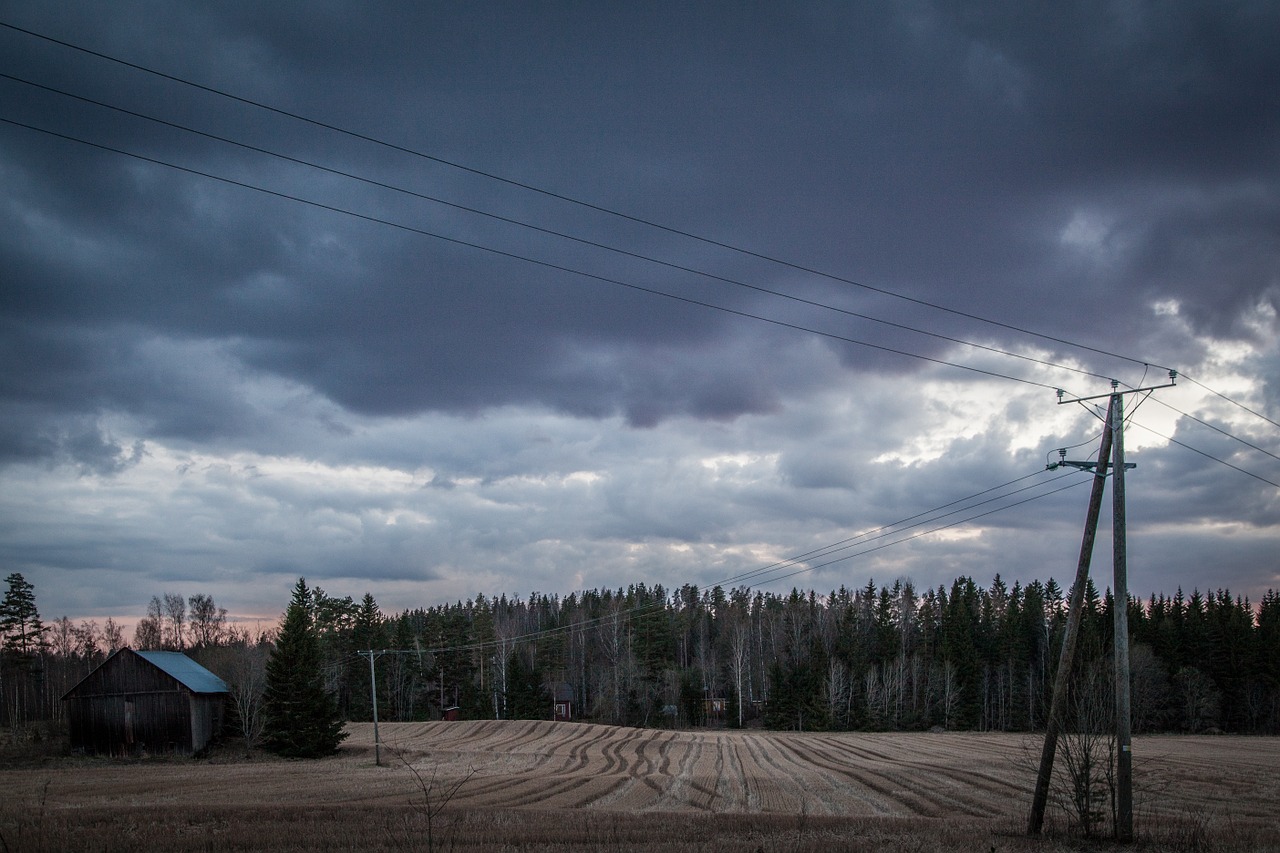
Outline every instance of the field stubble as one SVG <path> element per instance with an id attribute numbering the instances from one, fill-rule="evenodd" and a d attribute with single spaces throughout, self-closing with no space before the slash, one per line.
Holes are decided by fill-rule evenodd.
<path id="1" fill-rule="evenodd" d="M 5 797 L 0 809 L 0 850 L 425 850 L 421 779 L 439 796 L 462 781 L 435 822 L 436 848 L 468 851 L 621 849 L 666 851 L 881 850 L 1093 850 L 1061 831 L 1039 841 L 1022 837 L 1039 741 L 1033 736 L 966 733 L 806 733 L 642 730 L 573 723 L 481 721 L 381 725 L 383 766 L 375 766 L 371 724 L 354 724 L 339 755 L 319 761 L 243 760 L 231 749 L 205 760 L 124 761 L 62 758 L 0 772 Z M 1280 801 L 1280 738 L 1148 737 L 1134 743 L 1138 849 L 1279 851 L 1274 804 Z"/>

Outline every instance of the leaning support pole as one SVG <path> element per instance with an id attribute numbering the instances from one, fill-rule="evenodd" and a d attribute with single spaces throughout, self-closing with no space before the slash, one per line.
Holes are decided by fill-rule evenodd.
<path id="1" fill-rule="evenodd" d="M 1049 788 L 1063 713 L 1067 700 L 1068 689 L 1081 617 L 1083 597 L 1089 574 L 1089 570 L 1106 480 L 1107 467 L 1112 447 L 1112 426 L 1118 394 L 1110 399 L 1087 513 L 1075 580 L 1072 589 L 1067 622 L 1055 680 L 1034 796 L 1028 823 L 1028 834 L 1038 835 L 1042 832 Z"/>
<path id="2" fill-rule="evenodd" d="M 1124 844 L 1133 841 L 1132 758 L 1127 572 L 1127 539 L 1123 421 L 1123 398 L 1118 394 L 1112 397 L 1113 462 L 1113 540 L 1114 584 L 1113 599 L 1116 759 L 1116 839 Z"/>

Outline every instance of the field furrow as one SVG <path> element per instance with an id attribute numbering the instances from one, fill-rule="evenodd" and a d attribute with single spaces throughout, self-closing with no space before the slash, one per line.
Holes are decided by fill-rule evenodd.
<path id="1" fill-rule="evenodd" d="M 719 811 L 726 812 L 758 812 L 760 808 L 758 789 L 758 783 L 747 776 L 742 758 L 743 747 L 740 738 L 725 736 L 721 737 L 721 748 L 727 756 L 725 764 L 726 771 L 718 783 L 718 789 L 721 795 Z"/>
<path id="2" fill-rule="evenodd" d="M 387 838 L 420 819 L 427 798 L 438 805 L 446 797 L 450 823 L 477 833 L 540 822 L 567 827 L 591 849 L 612 846 L 625 836 L 642 845 L 661 827 L 688 826 L 667 839 L 678 843 L 707 823 L 685 824 L 680 821 L 721 822 L 745 833 L 743 850 L 761 847 L 750 826 L 790 827 L 801 833 L 839 825 L 861 833 L 874 827 L 953 826 L 999 828 L 978 849 L 1016 834 L 1028 806 L 1038 740 L 1033 736 L 962 733 L 885 734 L 651 730 L 541 721 L 472 721 L 381 725 L 381 766 L 375 764 L 372 726 L 356 724 L 336 757 L 313 762 L 225 754 L 212 760 L 119 761 L 69 758 L 37 768 L 0 770 L 0 819 L 25 820 L 21 815 L 46 814 L 61 827 L 91 819 L 102 827 L 119 817 L 133 827 L 158 815 L 215 814 L 208 822 L 249 824 L 268 812 L 310 822 L 332 813 L 385 815 Z M 1140 827 L 1153 831 L 1203 833 L 1211 820 L 1244 838 L 1273 839 L 1275 803 L 1280 800 L 1280 738 L 1155 737 L 1135 742 L 1135 805 Z M 951 849 L 962 849 L 966 839 L 958 835 Z"/>
<path id="3" fill-rule="evenodd" d="M 790 745 L 800 759 L 815 768 L 825 771 L 837 780 L 836 785 L 841 787 L 846 797 L 854 799 L 875 814 L 914 815 L 931 815 L 937 810 L 924 807 L 916 793 L 898 784 L 896 778 L 832 758 L 830 748 L 815 740 L 809 744 L 799 741 L 792 741 Z"/>

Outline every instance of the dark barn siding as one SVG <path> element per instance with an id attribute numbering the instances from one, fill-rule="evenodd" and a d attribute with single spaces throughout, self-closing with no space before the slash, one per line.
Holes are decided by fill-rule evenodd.
<path id="1" fill-rule="evenodd" d="M 89 675 L 66 695 L 72 749 L 89 753 L 112 755 L 132 755 L 166 753 L 192 753 L 200 751 L 221 728 L 225 694 L 195 694 L 174 678 L 129 650 L 122 650 Z"/>
<path id="2" fill-rule="evenodd" d="M 223 712 L 227 704 L 224 696 L 189 695 L 190 708 L 192 747 L 193 752 L 198 752 L 204 748 L 213 737 L 222 730 L 224 723 Z"/>
<path id="3" fill-rule="evenodd" d="M 187 696 L 177 690 L 168 693 L 134 694 L 127 696 L 98 696 L 76 697 L 70 701 L 71 737 L 73 748 L 92 753 L 119 755 L 171 752 L 192 752 L 190 710 Z"/>

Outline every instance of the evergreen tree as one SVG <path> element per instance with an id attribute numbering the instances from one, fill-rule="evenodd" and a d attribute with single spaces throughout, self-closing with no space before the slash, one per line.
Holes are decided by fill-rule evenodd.
<path id="1" fill-rule="evenodd" d="M 345 656 L 346 664 L 343 668 L 343 690 L 346 695 L 347 719 L 367 721 L 372 720 L 372 696 L 367 658 L 356 653 L 361 651 L 387 649 L 388 645 L 387 634 L 384 619 L 373 596 L 367 592 L 355 611 L 355 619 L 346 644 L 349 648 Z M 385 686 L 379 686 L 379 692 L 385 692 Z M 380 681 L 385 680 L 380 673 Z"/>
<path id="2" fill-rule="evenodd" d="M 978 654 L 981 595 L 970 577 L 960 577 L 954 581 L 944 616 L 941 649 L 943 660 L 954 668 L 958 693 L 954 716 L 950 721 L 951 727 L 966 729 L 976 728 L 980 722 L 981 703 L 979 658 Z"/>
<path id="3" fill-rule="evenodd" d="M 509 657 L 507 661 L 507 688 L 506 703 L 508 719 L 548 719 L 551 715 L 552 704 L 538 669 L 527 664 L 524 655 L 518 652 Z"/>
<path id="4" fill-rule="evenodd" d="M 267 665 L 267 685 L 264 700 L 264 744 L 271 751 L 284 756 L 314 758 L 334 753 L 346 735 L 333 697 L 325 690 L 320 645 L 313 620 L 313 596 L 304 579 L 299 577 L 276 643 L 276 647 Z"/>
<path id="5" fill-rule="evenodd" d="M 41 621 L 35 601 L 34 586 L 19 573 L 12 573 L 6 579 L 8 589 L 0 605 L 0 633 L 3 637 L 3 648 L 20 664 L 27 664 L 44 648 L 46 628 Z"/>
<path id="6" fill-rule="evenodd" d="M 45 718 L 49 712 L 47 696 L 42 684 L 43 676 L 41 652 L 47 647 L 46 626 L 41 622 L 35 602 L 34 587 L 19 573 L 12 573 L 6 578 L 8 589 L 0 603 L 0 636 L 4 640 L 0 646 L 0 725 L 18 726 L 28 721 Z"/>

